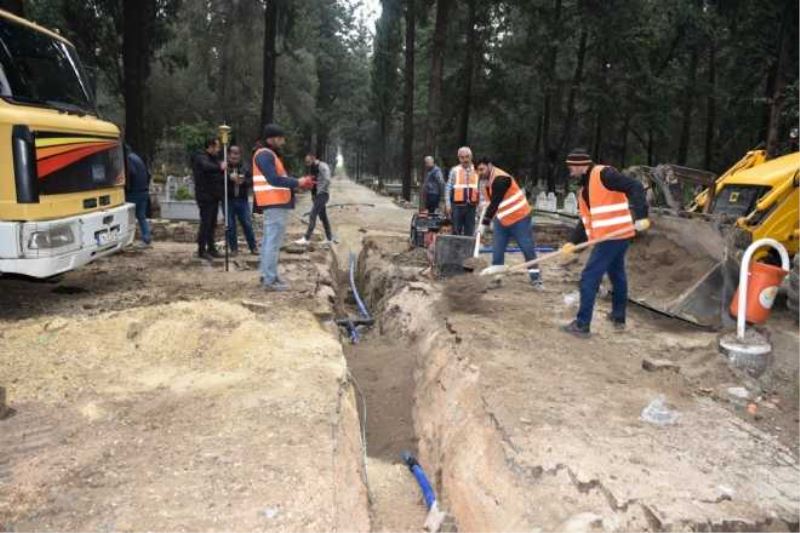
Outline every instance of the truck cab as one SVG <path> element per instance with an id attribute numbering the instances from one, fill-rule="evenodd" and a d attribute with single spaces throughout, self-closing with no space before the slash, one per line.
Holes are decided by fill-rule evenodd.
<path id="1" fill-rule="evenodd" d="M 82 266 L 93 260 L 114 253 L 132 242 L 135 230 L 134 207 L 125 203 L 125 155 L 118 127 L 98 117 L 93 93 L 74 46 L 61 36 L 26 20 L 0 10 L 0 275 L 16 274 L 40 278 L 50 277 Z"/>

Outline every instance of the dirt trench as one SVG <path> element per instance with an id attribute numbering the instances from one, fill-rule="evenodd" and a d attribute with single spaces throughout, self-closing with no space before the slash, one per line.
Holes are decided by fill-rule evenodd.
<path id="1" fill-rule="evenodd" d="M 563 307 L 562 294 L 572 289 L 576 273 L 560 267 L 545 270 L 548 290 L 534 299 L 522 280 L 509 279 L 501 288 L 484 295 L 483 311 L 468 315 L 448 308 L 442 300 L 441 287 L 422 276 L 403 239 L 367 236 L 358 264 L 359 287 L 377 318 L 376 333 L 384 339 L 404 339 L 403 349 L 387 362 L 395 366 L 400 357 L 412 358 L 413 383 L 412 418 L 419 457 L 459 531 L 547 530 L 580 531 L 648 531 L 699 530 L 718 531 L 797 530 L 800 477 L 796 451 L 708 391 L 707 384 L 723 390 L 737 379 L 718 358 L 712 336 L 679 326 L 665 326 L 646 312 L 632 311 L 628 323 L 637 330 L 624 336 L 600 324 L 592 340 L 584 342 L 561 337 L 556 328 L 575 311 Z M 680 415 L 678 424 L 660 428 L 639 419 L 641 409 L 660 393 Z M 650 373 L 642 369 L 643 358 L 675 359 L 680 370 Z M 408 401 L 410 386 L 404 366 L 403 397 Z M 347 358 L 354 369 L 363 355 L 357 352 Z"/>

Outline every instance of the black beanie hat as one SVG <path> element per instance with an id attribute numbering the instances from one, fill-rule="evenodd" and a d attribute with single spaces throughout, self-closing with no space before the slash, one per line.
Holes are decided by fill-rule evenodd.
<path id="1" fill-rule="evenodd" d="M 285 136 L 284 130 L 276 124 L 270 123 L 265 126 L 263 132 L 263 136 L 262 134 L 263 139 L 267 139 L 277 137 L 281 137 Z"/>
<path id="2" fill-rule="evenodd" d="M 583 148 L 574 148 L 568 155 L 566 159 L 566 164 L 569 166 L 577 166 L 590 165 L 592 164 L 592 160 L 587 150 Z"/>

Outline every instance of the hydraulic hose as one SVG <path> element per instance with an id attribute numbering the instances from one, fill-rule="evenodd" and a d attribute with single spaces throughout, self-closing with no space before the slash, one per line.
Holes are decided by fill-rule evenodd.
<path id="1" fill-rule="evenodd" d="M 409 451 L 404 451 L 401 455 L 403 462 L 407 465 L 414 476 L 423 494 L 427 509 L 430 510 L 434 505 L 436 501 L 435 493 L 426 476 L 422 468 L 415 457 Z"/>
<path id="2" fill-rule="evenodd" d="M 350 254 L 350 267 L 349 276 L 350 286 L 360 313 L 364 319 L 371 320 L 372 318 L 358 292 L 355 282 L 355 272 L 356 256 L 352 251 Z"/>

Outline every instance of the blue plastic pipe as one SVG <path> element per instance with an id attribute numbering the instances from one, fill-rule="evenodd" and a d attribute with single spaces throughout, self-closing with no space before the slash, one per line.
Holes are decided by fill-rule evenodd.
<path id="1" fill-rule="evenodd" d="M 368 319 L 372 318 L 359 294 L 355 282 L 355 267 L 356 259 L 355 255 L 352 251 L 350 254 L 350 268 L 349 277 L 351 289 L 360 312 L 363 318 Z"/>
<path id="2" fill-rule="evenodd" d="M 554 247 L 545 246 L 535 247 L 537 253 L 549 253 L 555 251 Z M 521 248 L 517 247 L 509 247 L 504 250 L 508 253 L 521 253 Z M 490 247 L 482 247 L 479 252 L 483 254 L 493 253 L 493 249 Z"/>
<path id="3" fill-rule="evenodd" d="M 435 493 L 426 476 L 422 468 L 414 456 L 409 451 L 404 451 L 401 455 L 403 462 L 407 465 L 414 476 L 423 494 L 423 496 L 427 509 L 430 510 L 436 501 Z"/>

